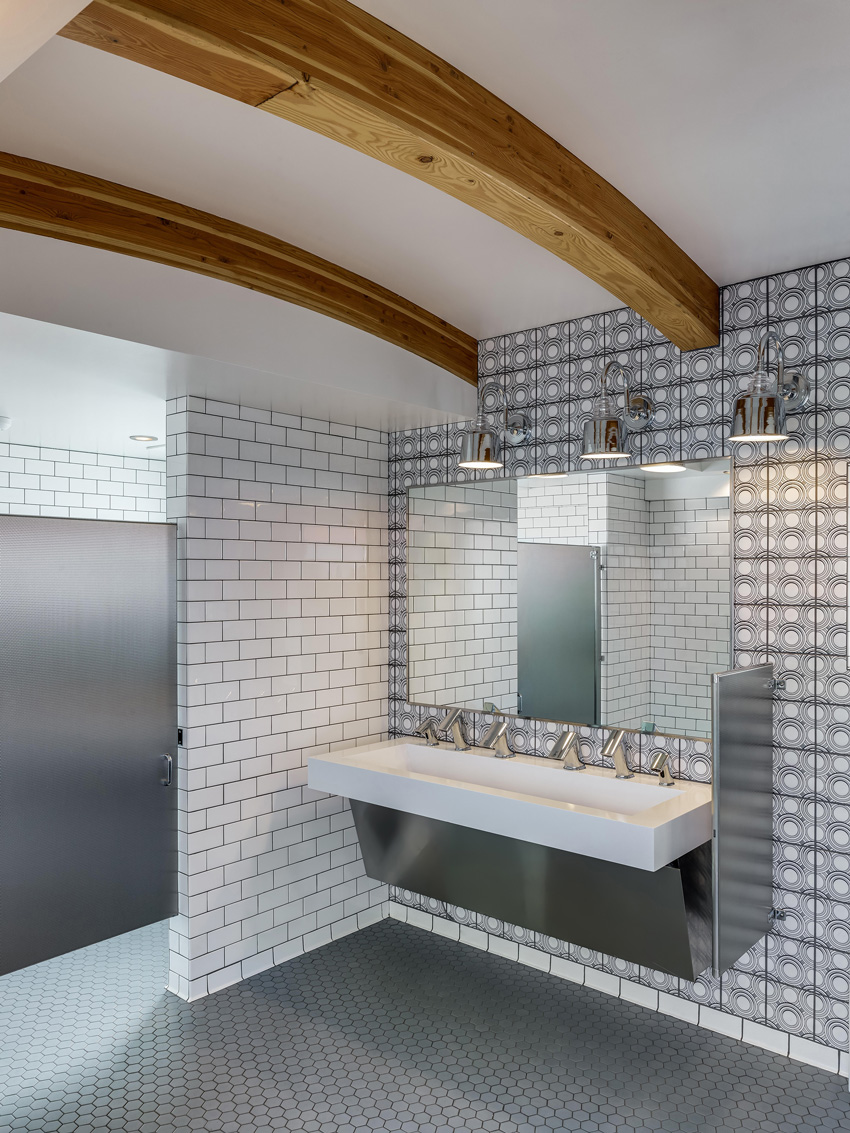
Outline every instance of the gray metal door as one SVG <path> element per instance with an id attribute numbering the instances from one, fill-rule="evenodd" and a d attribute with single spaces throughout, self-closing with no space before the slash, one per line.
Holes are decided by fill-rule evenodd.
<path id="1" fill-rule="evenodd" d="M 519 709 L 522 715 L 544 719 L 585 724 L 598 724 L 600 671 L 599 632 L 599 553 L 597 548 L 519 541 L 518 548 L 517 650 Z"/>
<path id="2" fill-rule="evenodd" d="M 166 789 L 168 754 L 176 758 L 176 532 L 171 525 L 0 516 L 0 975 L 167 917 L 176 913 L 176 785 Z"/>
<path id="3" fill-rule="evenodd" d="M 713 843 L 713 968 L 716 976 L 727 970 L 769 931 L 773 886 L 773 665 L 767 664 L 712 675 L 712 737 L 714 826 Z"/>

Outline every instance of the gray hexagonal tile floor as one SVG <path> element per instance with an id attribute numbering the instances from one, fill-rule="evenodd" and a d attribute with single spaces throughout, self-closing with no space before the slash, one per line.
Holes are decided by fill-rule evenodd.
<path id="1" fill-rule="evenodd" d="M 383 1129 L 408 1133 L 579 1131 L 590 1133 L 745 1131 L 804 1133 L 850 1131 L 850 1101 L 844 1081 L 835 1076 L 750 1047 L 396 922 L 386 921 L 196 1003 L 187 1004 L 164 991 L 165 925 L 156 925 L 0 979 L 0 1129 L 68 1133 L 97 1130 L 149 1133 L 275 1130 L 333 1133 Z"/>

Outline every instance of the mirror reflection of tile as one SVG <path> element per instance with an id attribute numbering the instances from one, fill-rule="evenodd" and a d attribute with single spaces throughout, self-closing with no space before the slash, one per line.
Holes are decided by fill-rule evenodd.
<path id="1" fill-rule="evenodd" d="M 509 714 L 528 712 L 529 686 L 547 683 L 546 670 L 559 669 L 539 717 L 701 737 L 711 734 L 710 674 L 729 667 L 731 623 L 730 566 L 730 460 L 708 459 L 684 463 L 681 471 L 661 472 L 638 468 L 525 477 L 470 484 L 434 484 L 410 488 L 408 503 L 408 673 L 410 702 L 486 711 L 491 705 Z M 599 611 L 589 599 L 581 562 L 567 557 L 546 575 L 534 571 L 532 587 L 523 584 L 522 544 L 597 548 Z M 575 687 L 591 680 L 597 685 L 596 699 L 575 700 Z"/>

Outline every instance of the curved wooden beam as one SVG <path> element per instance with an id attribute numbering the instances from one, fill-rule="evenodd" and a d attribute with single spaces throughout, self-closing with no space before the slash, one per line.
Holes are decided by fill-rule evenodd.
<path id="1" fill-rule="evenodd" d="M 310 128 L 428 182 L 475 207 L 558 255 L 628 304 L 684 350 L 713 345 L 719 338 L 719 298 L 716 284 L 634 204 L 537 126 L 453 66 L 346 0 L 94 0 L 61 34 L 208 88 Z"/>
<path id="2" fill-rule="evenodd" d="M 0 227 L 40 234 L 174 266 L 255 290 L 334 318 L 410 351 L 476 385 L 477 380 L 477 340 L 413 303 L 352 272 L 265 233 L 150 194 L 70 170 L 10 154 L 0 153 Z"/>

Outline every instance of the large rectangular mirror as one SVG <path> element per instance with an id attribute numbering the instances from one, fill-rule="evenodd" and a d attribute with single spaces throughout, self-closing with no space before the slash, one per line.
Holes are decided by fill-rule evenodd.
<path id="1" fill-rule="evenodd" d="M 408 702 L 497 712 L 568 723 L 628 728 L 701 738 L 710 737 L 710 674 L 730 668 L 731 639 L 730 460 L 714 459 L 686 463 L 416 487 L 408 492 Z"/>

